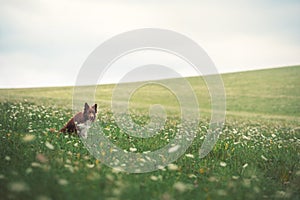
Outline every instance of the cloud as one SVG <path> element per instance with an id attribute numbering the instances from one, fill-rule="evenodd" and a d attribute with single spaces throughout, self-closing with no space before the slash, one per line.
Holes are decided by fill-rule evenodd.
<path id="1" fill-rule="evenodd" d="M 214 61 L 221 72 L 251 69 L 255 68 L 299 64 L 300 44 L 300 22 L 298 18 L 300 11 L 300 3 L 296 1 L 230 1 L 223 2 L 215 1 L 191 1 L 187 2 L 177 1 L 97 1 L 93 0 L 83 1 L 36 1 L 32 0 L 24 1 L 11 0 L 13 1 L 1 1 L 0 14 L 0 87 L 38 86 L 55 85 L 72 85 L 82 64 L 94 48 L 106 40 L 117 34 L 134 29 L 149 27 L 163 28 L 173 30 L 188 36 L 202 46 Z M 8 76 L 15 73 L 14 77 Z"/>

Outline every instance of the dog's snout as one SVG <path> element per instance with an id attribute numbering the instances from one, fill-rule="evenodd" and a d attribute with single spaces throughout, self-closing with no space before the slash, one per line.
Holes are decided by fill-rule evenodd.
<path id="1" fill-rule="evenodd" d="M 95 120 L 95 116 L 91 114 L 89 117 L 90 120 L 93 121 Z"/>

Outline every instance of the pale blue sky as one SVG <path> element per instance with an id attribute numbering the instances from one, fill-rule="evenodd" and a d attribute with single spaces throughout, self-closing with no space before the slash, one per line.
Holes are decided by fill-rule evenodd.
<path id="1" fill-rule="evenodd" d="M 175 1 L 140 1 L 136 0 L 126 1 L 100 1 L 92 0 L 82 1 L 76 0 L 70 1 L 64 0 L 58 1 L 12 0 L 8 1 L 0 0 L 0 88 L 74 85 L 76 77 L 82 64 L 91 52 L 104 41 L 117 34 L 139 28 L 160 28 L 173 30 L 187 36 L 203 47 L 221 73 L 300 64 L 300 22 L 299 18 L 300 8 L 300 1 L 259 0 L 249 1 L 238 0 L 232 1 Z M 104 82 L 115 82 L 115 72 L 107 75 Z M 137 66 L 141 57 L 135 56 L 139 59 L 123 59 L 132 61 Z M 189 71 L 182 74 L 190 75 Z"/>

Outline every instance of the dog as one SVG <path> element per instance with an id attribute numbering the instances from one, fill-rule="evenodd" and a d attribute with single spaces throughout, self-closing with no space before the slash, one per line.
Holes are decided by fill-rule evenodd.
<path id="1" fill-rule="evenodd" d="M 96 120 L 97 108 L 97 104 L 92 105 L 94 106 L 89 106 L 86 102 L 84 105 L 84 111 L 78 113 L 68 121 L 68 122 L 60 131 L 60 132 L 65 133 L 75 133 L 75 134 L 84 138 L 87 138 L 87 130 L 91 124 L 93 122 Z"/>

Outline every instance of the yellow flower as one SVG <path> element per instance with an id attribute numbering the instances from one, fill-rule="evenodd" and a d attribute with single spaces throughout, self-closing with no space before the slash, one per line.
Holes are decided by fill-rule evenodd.
<path id="1" fill-rule="evenodd" d="M 204 174 L 205 172 L 204 168 L 200 168 L 199 170 L 200 174 Z"/>
<path id="2" fill-rule="evenodd" d="M 227 142 L 225 145 L 225 150 L 227 150 L 229 145 L 228 144 Z"/>

